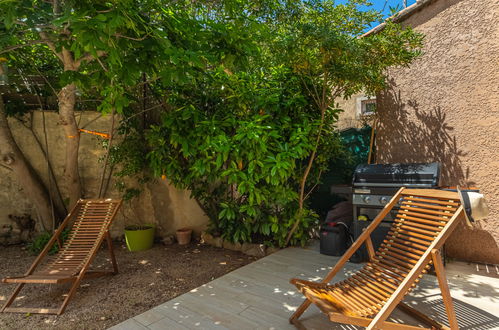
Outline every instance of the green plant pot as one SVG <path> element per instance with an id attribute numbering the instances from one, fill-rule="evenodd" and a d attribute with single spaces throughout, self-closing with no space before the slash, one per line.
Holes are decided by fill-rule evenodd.
<path id="1" fill-rule="evenodd" d="M 153 225 L 143 225 L 141 226 L 130 226 L 125 228 L 125 234 L 126 244 L 129 250 L 133 252 L 136 251 L 141 251 L 149 249 L 153 246 L 155 229 Z"/>

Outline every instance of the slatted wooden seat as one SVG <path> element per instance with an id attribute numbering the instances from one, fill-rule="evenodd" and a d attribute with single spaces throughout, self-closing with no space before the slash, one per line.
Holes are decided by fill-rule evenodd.
<path id="1" fill-rule="evenodd" d="M 79 200 L 24 276 L 3 278 L 2 283 L 18 283 L 13 293 L 2 308 L 1 312 L 10 312 L 54 314 L 62 314 L 67 304 L 76 291 L 79 284 L 83 278 L 96 277 L 111 274 L 116 274 L 118 270 L 112 247 L 112 242 L 108 230 L 121 204 L 120 200 L 105 199 L 107 200 Z M 74 282 L 61 307 L 57 309 L 37 308 L 15 308 L 10 306 L 25 284 L 57 284 L 67 282 Z M 87 271 L 105 238 L 107 240 L 113 271 Z M 71 226 L 68 237 L 62 245 L 60 238 L 62 233 L 67 226 Z M 58 254 L 50 257 L 46 256 L 56 242 L 59 246 Z M 46 262 L 42 266 L 42 260 Z"/>
<path id="2" fill-rule="evenodd" d="M 321 283 L 297 279 L 290 280 L 307 298 L 290 319 L 292 323 L 296 321 L 311 303 L 315 303 L 334 322 L 363 326 L 369 329 L 420 329 L 422 328 L 385 321 L 397 306 L 434 328 L 443 329 L 447 327 L 402 303 L 403 297 L 413 289 L 423 275 L 434 264 L 451 328 L 456 330 L 458 327 L 439 252 L 445 241 L 458 224 L 464 213 L 457 192 L 427 189 L 406 189 L 402 188 L 345 254 Z M 328 284 L 341 268 L 362 244 L 366 244 L 370 259 L 361 270 L 344 280 L 333 284 Z M 400 208 L 386 237 L 378 250 L 374 251 L 370 235 L 398 202 Z"/>

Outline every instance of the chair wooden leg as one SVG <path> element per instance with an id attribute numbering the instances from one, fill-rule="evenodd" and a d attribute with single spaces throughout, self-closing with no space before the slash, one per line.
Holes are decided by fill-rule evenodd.
<path id="1" fill-rule="evenodd" d="M 369 260 L 369 261 L 373 262 L 372 261 L 375 256 L 375 251 L 373 243 L 370 236 L 368 236 L 365 242 L 366 247 L 368 252 Z"/>
<path id="2" fill-rule="evenodd" d="M 65 310 L 66 307 L 70 300 L 76 292 L 77 288 L 78 288 L 80 283 L 83 278 L 84 277 L 80 274 L 74 282 L 71 288 L 63 302 L 57 313 L 57 315 L 61 315 Z"/>
<path id="3" fill-rule="evenodd" d="M 300 320 L 296 319 L 295 318 L 292 322 L 290 318 L 290 323 L 294 326 L 296 330 L 307 330 L 307 328 L 302 324 Z"/>
<path id="4" fill-rule="evenodd" d="M 447 314 L 450 326 L 452 330 L 459 329 L 457 320 L 448 285 L 443 264 L 440 252 L 438 249 L 433 249 L 431 253 L 434 266 L 444 304 Z"/>
<path id="5" fill-rule="evenodd" d="M 355 316 L 348 316 L 340 313 L 330 312 L 328 313 L 329 319 L 333 322 L 364 327 L 368 327 L 372 320 L 371 318 Z M 383 321 L 377 329 L 386 330 L 420 330 L 424 329 L 429 330 L 433 330 L 433 328 L 423 328 L 418 326 L 414 326 L 401 323 L 396 323 L 388 321 Z"/>
<path id="6" fill-rule="evenodd" d="M 432 326 L 432 328 L 442 330 L 450 330 L 450 328 L 433 319 L 421 312 L 417 310 L 402 302 L 400 302 L 397 307 L 404 312 L 424 323 L 428 325 Z"/>
<path id="7" fill-rule="evenodd" d="M 114 252 L 113 245 L 111 237 L 109 233 L 109 231 L 107 231 L 106 234 L 106 239 L 111 260 L 114 274 L 117 274 L 118 272 L 118 268 Z"/>
<path id="8" fill-rule="evenodd" d="M 292 315 L 289 320 L 289 321 L 292 325 L 306 310 L 309 306 L 310 306 L 311 302 L 310 300 L 306 299 L 298 308 Z"/>
<path id="9" fill-rule="evenodd" d="M 7 301 L 6 302 L 0 311 L 0 312 L 4 312 L 6 308 L 8 308 L 12 303 L 15 299 L 18 294 L 25 284 L 26 283 L 19 283 L 14 290 L 14 291 Z"/>
<path id="10" fill-rule="evenodd" d="M 97 252 L 101 246 L 102 244 L 102 240 L 101 240 L 94 249 L 94 250 L 90 257 L 86 262 L 80 271 L 80 272 L 73 284 L 68 294 L 60 308 L 57 315 L 61 315 L 64 311 L 68 303 L 75 293 L 86 273 L 90 264 L 91 264 L 95 257 Z M 108 244 L 112 243 L 110 239 L 109 233 L 107 230 L 105 235 L 109 238 L 108 243 Z M 112 245 L 111 248 L 112 250 Z"/>

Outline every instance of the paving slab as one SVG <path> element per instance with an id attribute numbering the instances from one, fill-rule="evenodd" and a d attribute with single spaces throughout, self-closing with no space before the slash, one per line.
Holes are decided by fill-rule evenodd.
<path id="1" fill-rule="evenodd" d="M 177 329 L 297 329 L 288 323 L 288 318 L 303 301 L 303 296 L 289 283 L 289 279 L 295 277 L 318 281 L 323 278 L 339 258 L 319 254 L 317 245 L 307 248 L 290 248 L 281 250 L 247 265 L 162 304 L 113 327 L 112 330 Z M 462 330 L 499 329 L 499 276 L 488 276 L 483 267 L 478 270 L 474 265 L 460 262 L 454 262 L 446 265 L 446 270 L 459 324 Z M 436 276 L 424 275 L 417 288 L 403 301 L 446 324 L 447 319 Z M 300 319 L 303 327 L 307 329 L 361 329 L 358 327 L 331 323 L 315 306 L 311 306 Z M 390 319 L 395 322 L 416 325 L 423 325 L 399 310 L 395 310 Z M 344 269 L 334 279 L 341 280 L 363 265 L 348 263 Z"/>

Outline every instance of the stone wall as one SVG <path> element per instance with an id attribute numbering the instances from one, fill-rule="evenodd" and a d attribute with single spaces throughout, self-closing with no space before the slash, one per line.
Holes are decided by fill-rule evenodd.
<path id="1" fill-rule="evenodd" d="M 142 192 L 138 198 L 124 204 L 111 230 L 113 237 L 123 236 L 123 227 L 128 224 L 151 223 L 156 224 L 158 237 L 172 234 L 177 228 L 186 227 L 194 229 L 195 233 L 199 235 L 200 231 L 205 229 L 208 219 L 195 201 L 190 198 L 189 192 L 177 190 L 165 180 L 159 179 L 141 186 Z M 22 216 L 26 214 L 36 219 L 36 212 L 9 170 L 0 166 L 0 244 L 18 242 L 21 238 L 26 239 L 28 233 L 21 234 L 21 228 L 11 216 Z M 102 158 L 105 154 L 105 150 L 102 145 L 102 139 L 94 135 L 82 133 L 80 151 L 80 173 L 85 191 L 84 198 L 97 198 L 102 170 Z M 47 167 L 40 148 L 29 129 L 16 119 L 10 119 L 9 121 L 14 136 L 20 148 L 42 178 L 47 183 Z M 56 112 L 45 111 L 45 119 L 50 159 L 59 182 L 64 169 L 64 139 L 63 132 L 58 123 L 58 116 Z M 87 111 L 77 115 L 81 127 L 90 123 L 85 129 L 101 132 L 109 132 L 111 116 L 101 116 L 98 112 Z M 32 121 L 27 117 L 24 124 L 33 126 L 35 134 L 44 146 L 42 112 L 34 111 Z M 108 193 L 105 197 L 119 198 L 120 194 L 114 187 L 114 180 L 110 181 Z M 63 185 L 61 185 L 62 195 L 66 196 Z"/>
<path id="2" fill-rule="evenodd" d="M 453 234 L 446 246 L 448 256 L 466 260 L 499 263 L 499 186 L 497 178 L 499 171 L 499 30 L 499 7 L 495 1 L 457 0 L 433 0 L 403 21 L 426 35 L 423 55 L 408 68 L 395 69 L 390 72 L 390 88 L 378 96 L 378 112 L 381 124 L 377 133 L 378 159 L 380 163 L 403 162 L 430 162 L 439 161 L 442 165 L 441 185 L 468 185 L 478 187 L 488 200 L 490 215 L 487 219 L 477 223 L 473 229 L 467 229 L 464 225 Z"/>

